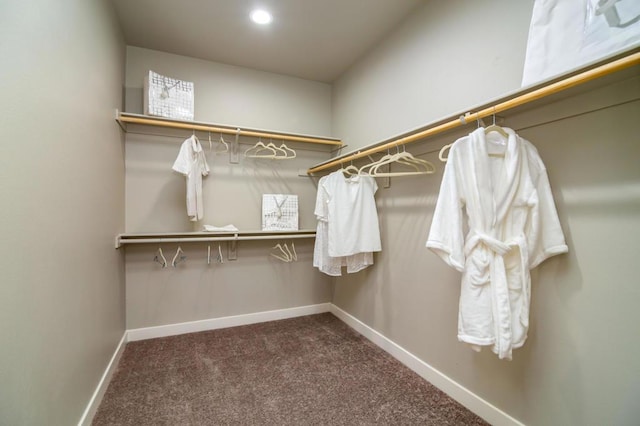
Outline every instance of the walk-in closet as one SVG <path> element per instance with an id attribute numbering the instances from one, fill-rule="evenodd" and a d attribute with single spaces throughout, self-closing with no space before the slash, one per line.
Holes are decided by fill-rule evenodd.
<path id="1" fill-rule="evenodd" d="M 640 345 L 638 337 L 640 290 L 640 141 L 633 126 L 640 116 L 640 3 L 634 0 L 451 0 L 327 0 L 238 1 L 100 0 L 22 1 L 0 1 L 3 113 L 2 181 L 0 315 L 0 425 L 410 425 L 636 425 L 640 423 Z"/>

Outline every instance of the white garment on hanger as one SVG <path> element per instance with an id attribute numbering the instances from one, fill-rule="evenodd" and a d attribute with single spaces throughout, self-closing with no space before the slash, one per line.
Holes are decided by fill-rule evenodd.
<path id="1" fill-rule="evenodd" d="M 316 199 L 315 214 L 318 221 L 314 250 L 313 266 L 318 268 L 322 272 L 328 275 L 335 276 L 342 276 L 342 266 L 347 266 L 347 273 L 355 273 L 373 264 L 373 252 L 358 253 L 353 255 L 340 257 L 330 257 L 328 251 L 328 234 L 329 230 L 328 213 L 328 201 L 326 192 L 322 186 L 326 180 L 327 176 L 325 176 L 320 179 L 318 187 L 318 193 Z"/>
<path id="2" fill-rule="evenodd" d="M 197 138 L 193 135 L 185 140 L 181 146 L 179 153 L 173 165 L 172 169 L 186 176 L 186 197 L 187 213 L 191 221 L 196 221 L 203 218 L 202 180 L 202 176 L 207 176 L 210 170 L 206 161 L 205 154 Z"/>
<path id="3" fill-rule="evenodd" d="M 461 138 L 453 144 L 447 161 L 436 207 L 426 246 L 463 274 L 459 308 L 458 339 L 475 346 L 492 346 L 492 350 L 502 359 L 511 359 L 512 350 L 524 344 L 528 333 L 530 298 L 530 270 L 549 257 L 568 251 L 558 217 L 544 165 L 535 147 L 510 129 L 504 128 L 508 135 L 504 156 L 489 156 L 484 129 L 479 128 L 468 136 Z M 464 236 L 463 207 L 468 218 L 469 232 Z"/>
<path id="4" fill-rule="evenodd" d="M 347 177 L 339 170 L 328 175 L 321 186 L 326 191 L 329 228 L 328 233 L 328 252 L 330 256 L 335 257 L 347 256 L 359 253 L 374 252 L 381 251 L 381 243 L 378 218 L 374 195 L 377 189 L 377 185 L 373 177 L 366 175 L 355 175 Z"/>

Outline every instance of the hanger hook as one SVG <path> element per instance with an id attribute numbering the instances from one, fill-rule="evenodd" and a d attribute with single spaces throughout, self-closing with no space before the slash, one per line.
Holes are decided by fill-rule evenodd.
<path id="1" fill-rule="evenodd" d="M 495 106 L 494 104 L 493 109 L 493 124 L 495 127 L 496 123 L 495 107 Z"/>

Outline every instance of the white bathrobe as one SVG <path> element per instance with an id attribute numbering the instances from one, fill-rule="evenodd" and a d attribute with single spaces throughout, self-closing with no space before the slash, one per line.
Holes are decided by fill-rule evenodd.
<path id="1" fill-rule="evenodd" d="M 568 251 L 557 214 L 544 165 L 535 147 L 509 129 L 504 130 L 509 134 L 504 157 L 488 155 L 486 138 L 495 134 L 486 135 L 482 127 L 470 134 L 456 141 L 452 146 L 445 169 L 435 213 L 426 245 L 451 266 L 462 272 L 462 282 L 459 311 L 458 340 L 471 344 L 476 351 L 481 346 L 492 346 L 492 350 L 502 359 L 511 359 L 512 350 L 522 346 L 526 340 L 529 322 L 530 290 L 530 270 L 548 257 Z M 463 217 L 463 207 L 467 217 L 466 228 Z"/>

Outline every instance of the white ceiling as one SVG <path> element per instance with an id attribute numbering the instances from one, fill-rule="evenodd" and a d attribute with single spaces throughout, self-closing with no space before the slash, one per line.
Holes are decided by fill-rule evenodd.
<path id="1" fill-rule="evenodd" d="M 359 58 L 380 41 L 424 0 L 113 0 L 127 44 L 140 47 L 324 82 L 332 82 Z M 268 26 L 258 26 L 249 20 L 249 13 L 255 6 L 268 10 L 273 14 L 273 22 Z"/>

